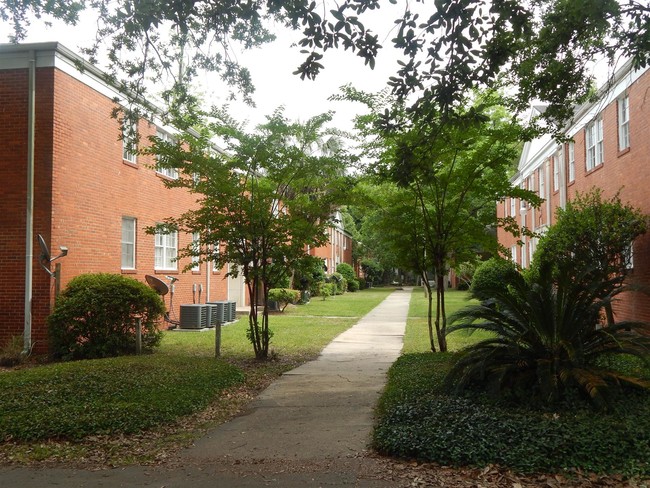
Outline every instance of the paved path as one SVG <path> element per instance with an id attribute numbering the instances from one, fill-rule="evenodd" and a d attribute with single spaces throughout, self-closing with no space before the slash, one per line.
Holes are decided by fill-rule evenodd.
<path id="1" fill-rule="evenodd" d="M 281 487 L 331 486 L 384 487 L 395 485 L 374 475 L 376 461 L 362 457 L 368 445 L 373 421 L 373 410 L 385 383 L 385 372 L 399 355 L 402 345 L 410 295 L 410 290 L 399 290 L 393 293 L 355 325 L 337 337 L 324 349 L 319 358 L 284 374 L 257 398 L 246 413 L 213 430 L 180 455 L 181 461 L 174 470 L 133 467 L 103 471 L 0 469 L 0 486 L 28 488 L 45 486 L 110 487 L 163 486 L 167 488 L 238 487 L 276 486 Z"/>

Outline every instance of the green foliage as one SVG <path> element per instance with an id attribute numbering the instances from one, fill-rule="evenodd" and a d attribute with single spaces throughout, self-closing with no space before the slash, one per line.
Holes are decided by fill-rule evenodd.
<path id="1" fill-rule="evenodd" d="M 331 114 L 318 115 L 302 123 L 290 122 L 279 109 L 252 133 L 247 132 L 225 112 L 214 113 L 212 121 L 198 136 L 195 131 L 183 132 L 175 144 L 152 137 L 152 146 L 147 151 L 157 156 L 158 166 L 177 168 L 181 176 L 174 180 L 165 180 L 166 186 L 184 188 L 199 196 L 199 208 L 188 211 L 179 217 L 166 219 L 164 223 L 148 231 L 172 229 L 200 236 L 199 244 L 193 242 L 178 251 L 179 257 L 191 257 L 203 261 L 214 261 L 219 268 L 230 264 L 230 275 L 242 274 L 247 285 L 251 307 L 249 335 L 256 358 L 264 359 L 269 354 L 268 308 L 258 313 L 256 305 L 258 298 L 268 304 L 268 290 L 286 283 L 288 272 L 295 270 L 311 281 L 308 275 L 315 262 L 307 257 L 306 249 L 320 247 L 327 242 L 326 229 L 331 223 L 335 208 L 343 202 L 355 182 L 344 173 L 352 158 L 340 147 L 338 132 L 327 127 L 332 118 Z M 214 151 L 211 140 L 215 135 L 225 140 L 226 150 L 222 152 Z M 214 242 L 222 243 L 221 249 L 215 249 Z"/>
<path id="2" fill-rule="evenodd" d="M 300 299 L 300 291 L 283 288 L 276 289 L 269 289 L 268 300 L 278 302 L 281 312 L 284 312 L 285 308 L 290 304 L 297 304 Z"/>
<path id="3" fill-rule="evenodd" d="M 491 298 L 490 291 L 496 287 L 501 287 L 506 288 L 510 282 L 516 280 L 519 274 L 516 266 L 512 261 L 496 257 L 493 257 L 483 262 L 477 267 L 472 279 L 470 290 L 473 296 L 480 300 L 485 300 Z"/>
<path id="4" fill-rule="evenodd" d="M 623 387 L 650 388 L 650 382 L 603 367 L 599 361 L 604 357 L 630 354 L 646 359 L 650 349 L 650 328 L 647 324 L 635 322 L 601 325 L 602 308 L 623 291 L 613 279 L 605 282 L 590 282 L 579 276 L 575 280 L 569 268 L 554 280 L 550 266 L 543 266 L 536 280 L 528 282 L 521 276 L 513 276 L 506 287 L 496 282 L 481 287 L 481 296 L 491 296 L 491 302 L 468 306 L 450 317 L 450 332 L 479 330 L 489 332 L 492 336 L 464 349 L 446 380 L 457 391 L 478 390 L 485 391 L 498 397 L 544 405 L 551 405 L 570 400 L 579 394 L 591 401 L 595 407 L 605 409 L 611 405 L 611 400 Z"/>
<path id="5" fill-rule="evenodd" d="M 328 278 L 329 282 L 334 285 L 334 294 L 341 295 L 347 291 L 347 280 L 339 272 L 333 272 Z"/>
<path id="6" fill-rule="evenodd" d="M 72 280 L 58 298 L 53 312 L 48 319 L 51 350 L 53 357 L 66 360 L 77 359 L 100 358 L 134 353 L 136 346 L 136 323 L 141 319 L 142 341 L 143 351 L 150 351 L 160 343 L 160 333 L 157 328 L 157 323 L 164 313 L 164 304 L 158 295 L 148 286 L 136 280 L 119 275 L 102 273 L 79 275 Z"/>
<path id="7" fill-rule="evenodd" d="M 384 268 L 382 266 L 379 262 L 375 260 L 370 258 L 366 258 L 361 261 L 361 267 L 363 271 L 366 281 L 371 285 L 375 284 L 379 284 L 384 272 Z"/>
<path id="8" fill-rule="evenodd" d="M 577 194 L 573 200 L 568 201 L 565 208 L 558 208 L 556 222 L 539 241 L 531 268 L 535 270 L 542 266 L 549 264 L 553 266 L 556 274 L 561 270 L 570 269 L 573 277 L 586 270 L 590 270 L 584 278 L 601 281 L 616 278 L 618 283 L 622 283 L 631 268 L 630 264 L 631 254 L 629 250 L 634 240 L 645 233 L 647 228 L 647 216 L 630 205 L 622 203 L 618 194 L 608 200 L 603 199 L 600 189 L 594 189 L 584 194 Z"/>
<path id="9" fill-rule="evenodd" d="M 360 277 L 359 279 L 358 277 L 359 288 L 360 290 L 364 290 L 369 287 L 365 277 Z"/>
<path id="10" fill-rule="evenodd" d="M 24 361 L 26 357 L 23 353 L 24 341 L 22 336 L 12 336 L 6 344 L 0 348 L 0 366 L 4 366 L 9 367 L 17 365 Z"/>
<path id="11" fill-rule="evenodd" d="M 209 357 L 199 358 L 183 356 L 155 356 L 149 355 L 49 365 L 0 375 L 0 388 L 3 392 L 0 404 L 3 414 L 0 418 L 0 438 L 27 441 L 53 438 L 76 440 L 92 435 L 137 433 L 167 424 L 181 416 L 196 412 L 204 408 L 227 387 L 244 381 L 243 375 L 237 368 Z"/>
<path id="12" fill-rule="evenodd" d="M 326 275 L 324 269 L 324 264 L 322 259 L 314 256 L 308 255 L 299 260 L 295 268 L 293 288 L 309 291 L 311 295 L 316 296 L 318 293 L 318 283 L 325 281 Z"/>
<path id="13" fill-rule="evenodd" d="M 355 276 L 354 268 L 350 265 L 346 263 L 339 263 L 336 268 L 336 272 L 340 274 L 344 278 L 347 280 L 348 284 L 352 281 L 356 279 L 356 274 Z"/>
<path id="14" fill-rule="evenodd" d="M 500 465 L 521 472 L 558 472 L 566 470 L 647 477 L 650 473 L 650 466 L 647 461 L 650 456 L 650 394 L 637 394 L 618 400 L 615 413 L 605 413 L 574 407 L 554 412 L 518 409 L 508 405 L 497 405 L 475 395 L 468 397 L 448 396 L 443 386 L 444 376 L 453 363 L 453 355 L 421 353 L 402 355 L 389 371 L 388 382 L 377 411 L 379 418 L 374 431 L 373 446 L 381 453 L 411 459 L 434 462 L 441 465 L 474 466 Z"/>
<path id="15" fill-rule="evenodd" d="M 348 281 L 348 291 L 353 292 L 355 292 L 359 290 L 360 289 L 360 285 L 359 280 L 355 279 Z"/>
<path id="16" fill-rule="evenodd" d="M 322 300 L 326 300 L 329 297 L 337 294 L 337 287 L 336 283 L 320 282 L 318 283 L 317 296 L 322 296 Z"/>

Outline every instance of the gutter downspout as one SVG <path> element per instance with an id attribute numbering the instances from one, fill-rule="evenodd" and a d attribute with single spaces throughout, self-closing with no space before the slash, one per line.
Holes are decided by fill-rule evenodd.
<path id="1" fill-rule="evenodd" d="M 34 200 L 34 151 L 35 129 L 35 66 L 36 62 L 35 51 L 31 50 L 28 65 L 29 76 L 28 101 L 27 181 L 26 223 L 25 248 L 25 280 L 24 325 L 24 342 L 23 355 L 30 355 L 32 347 L 32 302 L 33 284 L 32 280 L 33 270 L 33 222 Z"/>

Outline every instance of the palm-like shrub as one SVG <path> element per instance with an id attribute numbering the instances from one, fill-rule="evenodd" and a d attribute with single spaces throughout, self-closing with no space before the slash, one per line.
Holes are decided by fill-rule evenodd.
<path id="1" fill-rule="evenodd" d="M 648 382 L 600 366 L 605 355 L 631 354 L 647 360 L 650 353 L 650 337 L 637 332 L 650 332 L 647 324 L 635 322 L 621 322 L 609 326 L 602 324 L 602 308 L 624 290 L 616 280 L 601 282 L 586 282 L 566 273 L 554 278 L 550 266 L 542 267 L 533 282 L 528 282 L 519 274 L 512 276 L 508 286 L 497 284 L 481 290 L 493 297 L 493 304 L 480 304 L 466 307 L 450 317 L 448 332 L 481 330 L 489 332 L 489 337 L 463 350 L 447 378 L 447 384 L 457 391 L 478 388 L 502 397 L 531 400 L 544 404 L 552 404 L 570 397 L 576 392 L 582 393 L 598 407 L 607 407 L 612 393 L 624 385 L 645 388 L 650 387 Z M 588 270 L 584 270 L 580 276 L 589 276 Z"/>

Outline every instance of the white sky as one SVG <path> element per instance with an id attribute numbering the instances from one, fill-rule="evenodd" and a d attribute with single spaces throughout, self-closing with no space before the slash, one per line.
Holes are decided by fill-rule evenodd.
<path id="1" fill-rule="evenodd" d="M 237 54 L 240 63 L 249 68 L 256 90 L 253 96 L 257 108 L 252 108 L 240 103 L 230 102 L 230 113 L 237 121 L 249 120 L 249 130 L 280 106 L 284 106 L 286 115 L 293 120 L 303 120 L 329 110 L 336 111 L 334 124 L 341 129 L 350 129 L 352 116 L 363 110 L 363 106 L 342 102 L 331 102 L 326 99 L 338 91 L 340 86 L 350 83 L 357 88 L 369 92 L 376 92 L 384 88 L 389 77 L 396 72 L 398 55 L 391 47 L 393 22 L 399 13 L 399 8 L 388 3 L 378 11 L 370 12 L 362 18 L 366 26 L 371 26 L 375 34 L 379 34 L 379 42 L 383 45 L 374 70 L 364 65 L 363 59 L 349 52 L 341 50 L 329 50 L 320 62 L 326 66 L 315 80 L 303 80 L 292 74 L 304 59 L 305 55 L 300 53 L 300 47 L 290 45 L 299 39 L 299 34 L 280 26 L 276 32 L 277 40 L 260 48 Z M 49 28 L 36 19 L 29 28 L 27 37 L 24 42 L 37 42 L 58 41 L 75 52 L 79 52 L 79 48 L 90 44 L 94 34 L 95 21 L 87 16 L 77 27 L 55 25 Z M 201 93 L 218 103 L 226 103 L 226 90 L 217 88 L 213 77 L 199 77 Z M 9 42 L 10 26 L 0 23 L 0 42 Z"/>

